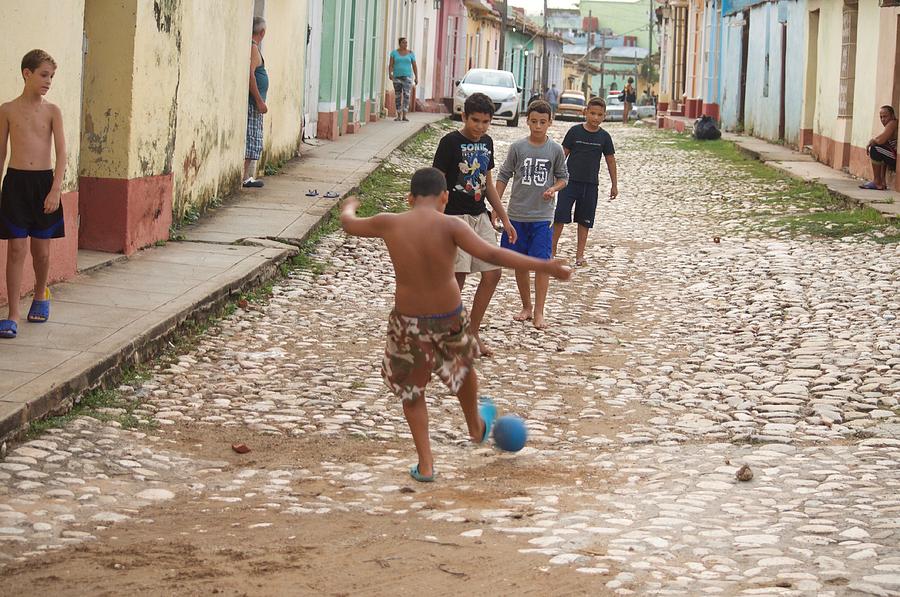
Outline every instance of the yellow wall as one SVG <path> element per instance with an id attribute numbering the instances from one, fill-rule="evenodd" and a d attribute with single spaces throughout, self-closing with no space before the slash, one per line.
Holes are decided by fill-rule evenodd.
<path id="1" fill-rule="evenodd" d="M 261 162 L 276 161 L 295 156 L 302 141 L 304 76 L 305 70 L 308 9 L 306 0 L 267 0 L 265 11 L 267 30 L 262 46 L 270 81 L 267 99 L 268 112 L 264 117 L 264 152 Z M 249 33 L 246 41 L 249 48 Z"/>
<path id="2" fill-rule="evenodd" d="M 131 133 L 129 143 L 128 179 L 172 173 L 174 129 L 176 124 L 179 87 L 179 47 L 182 37 L 182 3 L 177 0 L 136 0 L 136 28 L 134 42 Z"/>
<path id="3" fill-rule="evenodd" d="M 178 62 L 178 88 L 176 133 L 172 163 L 176 217 L 189 204 L 203 205 L 213 197 L 222 197 L 239 187 L 245 147 L 252 18 L 252 3 L 229 0 L 205 0 L 183 4 L 181 20 L 181 50 Z"/>
<path id="4" fill-rule="evenodd" d="M 842 23 L 842 3 L 829 0 L 812 0 L 807 7 L 811 10 L 816 8 L 820 10 L 818 39 L 817 98 L 813 127 L 814 133 L 837 140 L 844 136 L 844 123 L 837 120 L 839 99 Z"/>
<path id="5" fill-rule="evenodd" d="M 892 104 L 893 83 L 895 63 L 898 59 L 897 36 L 897 27 L 900 8 L 878 8 L 878 0 L 863 0 L 859 3 L 858 26 L 858 38 L 853 119 L 855 123 L 852 133 L 852 145 L 865 148 L 869 140 L 884 130 L 879 118 L 879 106 Z"/>
<path id="6" fill-rule="evenodd" d="M 86 42 L 84 81 L 84 97 L 90 99 L 82 104 L 81 156 L 79 162 L 79 175 L 91 177 L 127 178 L 129 154 L 128 150 L 131 126 L 134 33 L 137 8 L 133 2 L 115 2 L 108 0 L 86 0 L 84 17 Z"/>
<path id="7" fill-rule="evenodd" d="M 81 128 L 80 109 L 82 68 L 81 57 L 84 2 L 80 0 L 69 0 L 62 2 L 55 0 L 5 0 L 2 4 L 3 13 L 0 19 L 0 88 L 3 102 L 13 99 L 21 93 L 23 82 L 20 69 L 22 56 L 32 49 L 39 48 L 48 52 L 59 65 L 47 100 L 58 105 L 62 111 L 67 149 L 67 161 L 63 192 L 73 191 L 77 189 L 80 132 Z M 32 26 L 22 27 L 23 22 Z"/>

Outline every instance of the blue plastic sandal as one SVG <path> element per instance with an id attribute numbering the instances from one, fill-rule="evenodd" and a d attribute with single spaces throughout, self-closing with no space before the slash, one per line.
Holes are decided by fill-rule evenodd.
<path id="1" fill-rule="evenodd" d="M 420 473 L 418 469 L 418 464 L 417 464 L 410 468 L 409 472 L 412 478 L 418 482 L 429 483 L 435 480 L 436 473 L 434 471 L 431 476 L 425 476 Z"/>
<path id="2" fill-rule="evenodd" d="M 8 319 L 4 320 L 0 320 L 0 338 L 8 339 L 12 339 L 17 337 L 17 326 L 16 322 Z"/>
<path id="3" fill-rule="evenodd" d="M 42 323 L 48 321 L 50 314 L 50 298 L 51 296 L 49 288 L 45 288 L 45 299 L 43 300 L 34 299 L 27 315 L 27 321 L 34 323 Z"/>
<path id="4" fill-rule="evenodd" d="M 490 437 L 493 424 L 497 414 L 497 410 L 491 398 L 485 396 L 479 397 L 479 413 L 485 424 L 485 431 L 480 444 L 484 444 Z"/>

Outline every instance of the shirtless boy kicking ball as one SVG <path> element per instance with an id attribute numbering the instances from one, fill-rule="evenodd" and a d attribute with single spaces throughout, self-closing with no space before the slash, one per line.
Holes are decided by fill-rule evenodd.
<path id="1" fill-rule="evenodd" d="M 61 111 L 57 106 L 45 100 L 43 96 L 49 91 L 56 69 L 56 62 L 43 50 L 32 50 L 25 55 L 20 66 L 25 86 L 20 96 L 0 106 L 0 169 L 6 159 L 8 139 L 11 147 L 10 160 L 0 193 L 0 239 L 8 240 L 6 274 L 7 294 L 9 302 L 7 319 L 0 321 L 0 338 L 16 338 L 20 316 L 19 301 L 25 259 L 27 255 L 29 238 L 35 277 L 34 300 L 27 316 L 29 322 L 40 323 L 49 320 L 50 292 L 47 286 L 50 263 L 50 240 L 65 236 L 61 202 L 61 188 L 65 170 L 66 154 Z M 56 171 L 51 170 L 51 146 L 56 148 Z"/>
<path id="2" fill-rule="evenodd" d="M 457 395 L 473 442 L 483 443 L 488 437 L 497 410 L 488 398 L 477 401 L 478 381 L 472 365 L 478 351 L 454 272 L 457 248 L 483 261 L 520 270 L 539 271 L 563 280 L 571 277 L 571 269 L 559 261 L 534 259 L 484 242 L 464 220 L 442 214 L 448 198 L 444 173 L 434 168 L 422 168 L 413 175 L 408 200 L 411 209 L 401 214 L 381 214 L 361 219 L 354 214 L 360 202 L 354 197 L 349 197 L 342 207 L 341 224 L 348 234 L 364 237 L 378 237 L 384 240 L 394 267 L 396 279 L 394 309 L 389 317 L 387 344 L 381 372 L 391 390 L 402 400 L 404 413 L 412 434 L 418 456 L 418 464 L 410 469 L 411 476 L 419 482 L 434 481 L 435 473 L 430 444 L 425 389 L 433 371 Z"/>

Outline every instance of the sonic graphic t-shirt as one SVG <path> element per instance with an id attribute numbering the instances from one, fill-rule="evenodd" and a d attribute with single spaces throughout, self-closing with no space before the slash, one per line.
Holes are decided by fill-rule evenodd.
<path id="1" fill-rule="evenodd" d="M 450 198 L 444 212 L 449 215 L 479 215 L 486 211 L 486 181 L 489 171 L 494 168 L 494 150 L 492 137 L 485 135 L 475 142 L 469 139 L 457 130 L 446 135 L 441 139 L 433 160 L 433 166 L 445 173 Z"/>

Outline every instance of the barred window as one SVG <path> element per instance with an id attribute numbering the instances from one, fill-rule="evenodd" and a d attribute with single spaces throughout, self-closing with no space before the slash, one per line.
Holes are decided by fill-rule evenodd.
<path id="1" fill-rule="evenodd" d="M 843 12 L 841 58 L 838 117 L 848 118 L 852 117 L 854 92 L 857 32 L 858 0 L 844 0 Z"/>

